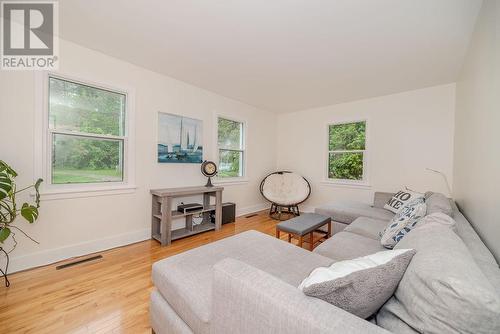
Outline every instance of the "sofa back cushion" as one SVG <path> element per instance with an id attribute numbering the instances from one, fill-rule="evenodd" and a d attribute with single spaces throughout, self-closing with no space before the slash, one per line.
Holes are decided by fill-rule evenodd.
<path id="1" fill-rule="evenodd" d="M 439 213 L 443 213 L 449 216 L 451 216 L 453 211 L 451 205 L 450 200 L 444 195 L 440 193 L 433 193 L 426 199 L 427 209 L 427 214 Z"/>
<path id="2" fill-rule="evenodd" d="M 394 193 L 386 192 L 375 192 L 374 194 L 374 198 L 373 207 L 378 208 L 384 208 L 384 205 L 393 197 Z"/>
<path id="3" fill-rule="evenodd" d="M 402 321 L 420 333 L 500 333 L 500 297 L 492 285 L 479 268 L 462 240 L 450 228 L 438 224 L 424 228 L 417 227 L 395 246 L 402 249 L 411 248 L 417 250 L 393 297 L 383 306 L 377 316 L 377 323 L 384 328 L 391 330 L 397 328 L 397 322 Z"/>

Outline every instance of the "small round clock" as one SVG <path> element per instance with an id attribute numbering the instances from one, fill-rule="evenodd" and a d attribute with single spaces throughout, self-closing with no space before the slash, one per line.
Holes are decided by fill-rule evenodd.
<path id="1" fill-rule="evenodd" d="M 206 185 L 207 187 L 211 187 L 213 186 L 211 182 L 211 177 L 215 176 L 217 173 L 217 167 L 215 163 L 214 162 L 205 160 L 202 164 L 201 167 L 201 171 L 204 176 L 208 177 L 208 180 Z"/>

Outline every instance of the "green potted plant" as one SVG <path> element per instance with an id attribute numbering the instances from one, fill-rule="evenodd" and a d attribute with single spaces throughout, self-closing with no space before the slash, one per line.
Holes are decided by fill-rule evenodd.
<path id="1" fill-rule="evenodd" d="M 6 256 L 6 264 L 5 271 L 0 268 L 0 274 L 4 277 L 6 287 L 10 285 L 7 275 L 9 260 L 9 253 L 13 251 L 17 245 L 16 236 L 15 232 L 19 232 L 38 244 L 38 242 L 25 233 L 20 227 L 14 225 L 19 215 L 30 224 L 34 223 L 37 219 L 39 214 L 40 200 L 39 187 L 43 180 L 39 179 L 33 184 L 17 191 L 15 180 L 18 174 L 7 164 L 0 159 L 0 252 Z M 34 203 L 23 202 L 20 208 L 16 201 L 16 197 L 19 193 L 33 188 L 35 192 L 35 199 Z M 11 237 L 13 241 L 13 247 L 7 252 L 2 246 Z"/>

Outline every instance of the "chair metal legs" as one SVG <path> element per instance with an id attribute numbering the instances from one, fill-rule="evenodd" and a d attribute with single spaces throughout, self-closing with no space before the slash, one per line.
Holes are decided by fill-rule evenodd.
<path id="1" fill-rule="evenodd" d="M 300 211 L 298 207 L 298 205 L 293 205 L 285 206 L 279 205 L 275 203 L 272 203 L 270 209 L 269 214 L 273 219 L 282 220 L 282 215 L 283 213 L 288 214 L 290 214 L 294 216 L 300 216 Z"/>

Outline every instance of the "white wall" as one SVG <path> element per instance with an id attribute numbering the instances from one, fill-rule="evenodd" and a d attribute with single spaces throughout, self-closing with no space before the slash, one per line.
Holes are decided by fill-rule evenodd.
<path id="1" fill-rule="evenodd" d="M 354 199 L 372 203 L 373 191 L 396 191 L 404 186 L 423 192 L 429 190 L 447 193 L 446 185 L 441 176 L 425 171 L 426 167 L 442 171 L 446 174 L 450 183 L 452 182 L 452 164 L 455 84 L 451 84 L 374 98 L 287 114 L 279 115 L 277 136 L 278 168 L 297 171 L 310 180 L 313 189 L 311 198 L 304 204 L 309 210 L 316 206 L 340 199 Z M 367 119 L 368 135 L 367 139 L 369 159 L 368 167 L 370 188 L 357 188 L 324 184 L 326 177 L 325 157 L 327 148 L 327 134 L 326 125 L 329 123 L 362 119 Z"/>
<path id="2" fill-rule="evenodd" d="M 461 209 L 469 219 L 495 256 L 500 261 L 500 221 L 498 213 L 500 178 L 500 132 L 499 128 L 500 124 L 500 4 L 494 0 L 485 0 L 477 22 L 476 29 L 473 35 L 463 70 L 457 83 L 455 148 L 454 163 L 454 196 Z"/>
<path id="3" fill-rule="evenodd" d="M 204 154 L 206 159 L 215 159 L 214 112 L 247 120 L 247 135 L 248 183 L 226 186 L 222 200 L 236 202 L 239 213 L 260 210 L 265 204 L 258 190 L 259 183 L 263 176 L 275 169 L 275 155 L 273 143 L 275 139 L 274 133 L 275 115 L 248 105 L 229 99 L 82 47 L 61 40 L 60 65 L 61 72 L 75 77 L 119 87 L 135 89 L 136 105 L 135 111 L 136 153 L 136 191 L 131 194 L 43 201 L 39 220 L 31 226 L 23 222 L 18 222 L 27 232 L 39 241 L 40 245 L 33 244 L 18 234 L 19 246 L 12 254 L 10 272 L 149 238 L 151 204 L 149 190 L 155 188 L 205 184 L 206 179 L 200 174 L 200 164 L 157 164 L 156 159 L 157 111 L 179 114 L 204 120 Z M 20 174 L 17 180 L 20 185 L 27 184 L 41 175 L 35 175 L 34 158 L 35 125 L 34 74 L 29 72 L 14 72 L 0 71 L 0 134 L 0 158 L 11 164 Z"/>

